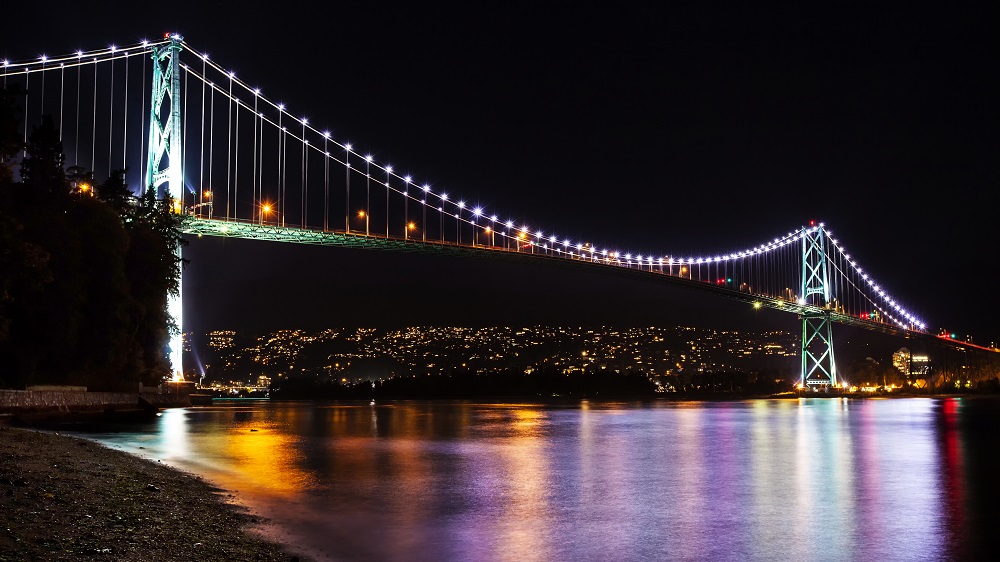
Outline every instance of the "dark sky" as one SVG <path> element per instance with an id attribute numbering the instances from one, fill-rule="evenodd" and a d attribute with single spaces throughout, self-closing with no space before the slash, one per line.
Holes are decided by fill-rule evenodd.
<path id="1" fill-rule="evenodd" d="M 1000 198 L 996 18 L 985 3 L 907 4 L 792 3 L 778 7 L 708 3 L 559 3 L 477 2 L 426 5 L 370 2 L 276 3 L 198 2 L 159 14 L 137 2 L 84 14 L 82 4 L 21 3 L 0 37 L 0 55 L 15 59 L 130 43 L 171 31 L 301 115 L 406 173 L 496 212 L 574 236 L 656 254 L 697 255 L 742 249 L 790 232 L 811 220 L 823 221 L 878 283 L 930 325 L 973 336 L 977 343 L 999 342 L 995 218 Z M 794 317 L 763 313 L 642 282 L 568 270 L 419 255 L 197 239 L 186 250 L 186 329 L 456 323 L 672 324 L 694 318 L 724 328 L 746 320 L 798 330 Z"/>

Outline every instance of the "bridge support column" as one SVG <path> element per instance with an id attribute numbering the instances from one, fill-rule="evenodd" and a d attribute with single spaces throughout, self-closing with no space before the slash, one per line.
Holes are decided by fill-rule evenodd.
<path id="1" fill-rule="evenodd" d="M 157 193 L 158 197 L 169 196 L 174 212 L 183 213 L 183 193 L 181 97 L 179 56 L 183 39 L 180 35 L 171 35 L 169 43 L 154 49 L 152 55 L 154 62 L 149 127 L 149 138 L 145 189 L 159 189 L 162 184 L 167 183 L 167 190 Z M 175 330 L 171 335 L 169 349 L 172 377 L 175 381 L 183 379 L 182 349 L 183 313 L 181 277 L 177 279 L 178 294 L 168 296 L 168 311 L 175 325 Z M 179 244 L 175 250 L 177 257 L 181 259 L 181 248 Z"/>
<path id="2" fill-rule="evenodd" d="M 832 333 L 832 323 L 828 310 L 801 315 L 802 327 L 800 388 L 812 386 L 835 387 L 837 382 Z M 828 258 L 825 249 L 825 231 L 822 224 L 816 226 L 802 227 L 802 271 L 800 293 L 803 304 L 811 304 L 827 310 L 831 301 Z"/>
<path id="3" fill-rule="evenodd" d="M 803 389 L 812 386 L 818 386 L 837 387 L 837 378 L 832 335 L 832 322 L 826 313 L 802 316 L 802 328 L 801 371 L 800 384 Z"/>

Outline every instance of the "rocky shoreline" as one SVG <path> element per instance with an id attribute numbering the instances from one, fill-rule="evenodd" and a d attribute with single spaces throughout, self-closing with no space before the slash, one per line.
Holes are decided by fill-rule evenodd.
<path id="1" fill-rule="evenodd" d="M 0 510 L 4 515 L 0 528 L 0 561 L 58 561 L 79 559 L 145 561 L 307 561 L 307 557 L 265 539 L 260 531 L 268 524 L 267 520 L 238 506 L 227 493 L 196 476 L 82 439 L 43 431 L 0 425 Z"/>

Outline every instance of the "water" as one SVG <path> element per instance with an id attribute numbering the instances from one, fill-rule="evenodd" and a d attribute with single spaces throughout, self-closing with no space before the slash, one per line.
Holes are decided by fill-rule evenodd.
<path id="1" fill-rule="evenodd" d="M 271 519 L 275 535 L 325 560 L 579 561 L 584 560 L 810 560 L 893 561 L 978 559 L 999 545 L 994 530 L 1000 497 L 996 489 L 1000 401 L 985 399 L 915 398 L 882 400 L 804 399 L 674 403 L 663 401 L 629 403 L 499 404 L 464 402 L 396 402 L 377 405 L 253 402 L 164 411 L 154 422 L 85 433 L 89 438 L 196 473 L 230 490 L 253 509 Z"/>

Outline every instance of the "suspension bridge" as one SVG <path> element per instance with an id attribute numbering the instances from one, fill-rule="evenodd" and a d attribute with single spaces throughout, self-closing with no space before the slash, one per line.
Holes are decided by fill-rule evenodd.
<path id="1" fill-rule="evenodd" d="M 663 282 L 797 315 L 802 325 L 800 386 L 820 389 L 839 386 L 833 343 L 833 324 L 844 324 L 902 336 L 932 336 L 917 315 L 887 292 L 849 253 L 826 224 L 809 222 L 757 244 L 697 255 L 678 255 L 660 250 L 632 251 L 615 244 L 559 233 L 542 223 L 515 222 L 496 209 L 485 209 L 398 171 L 310 124 L 310 120 L 266 95 L 173 33 L 156 40 L 23 61 L 2 60 L 2 85 L 19 84 L 28 91 L 23 102 L 24 141 L 45 114 L 56 120 L 76 189 L 93 191 L 93 181 L 123 170 L 128 185 L 170 197 L 187 234 L 387 250 L 472 254 L 569 264 L 631 275 L 654 276 Z M 180 330 L 172 339 L 169 354 L 176 376 L 182 375 Z M 182 295 L 170 300 L 169 311 L 179 327 L 183 326 Z"/>

